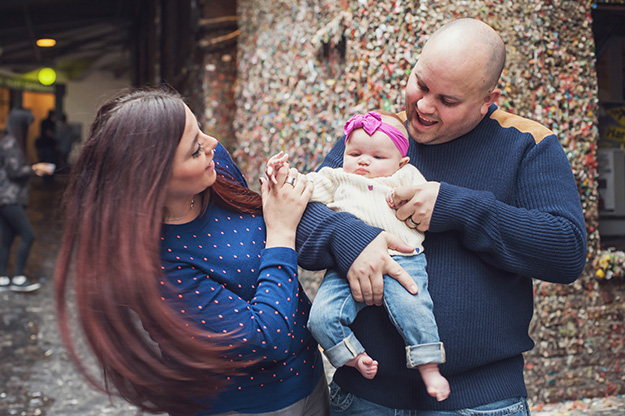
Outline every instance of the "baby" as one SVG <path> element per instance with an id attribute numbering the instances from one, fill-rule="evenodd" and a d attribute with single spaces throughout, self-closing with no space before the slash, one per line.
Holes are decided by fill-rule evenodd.
<path id="1" fill-rule="evenodd" d="M 440 341 L 433 313 L 433 304 L 427 289 L 426 259 L 423 250 L 424 234 L 396 218 L 391 196 L 394 188 L 405 185 L 416 185 L 427 181 L 419 171 L 408 163 L 407 151 L 409 146 L 406 129 L 396 114 L 384 112 L 370 112 L 364 115 L 355 115 L 344 125 L 345 147 L 342 168 L 324 168 L 306 176 L 315 184 L 311 202 L 320 202 L 337 211 L 347 211 L 369 224 L 381 228 L 399 237 L 406 243 L 416 248 L 409 254 L 389 250 L 389 254 L 412 276 L 420 291 L 414 296 L 393 278 L 384 275 L 384 305 L 391 320 L 405 341 L 407 368 L 418 368 L 428 392 L 439 401 L 445 400 L 450 393 L 449 383 L 440 373 L 438 364 L 445 362 L 444 346 Z M 326 274 L 314 300 L 308 323 L 309 329 L 334 367 L 346 365 L 356 368 L 365 378 L 372 379 L 377 373 L 378 363 L 368 355 L 349 327 L 359 311 L 368 305 L 353 300 L 348 281 L 330 269 Z M 281 152 L 268 160 L 266 171 L 268 178 L 275 183 L 274 174 L 289 158 Z"/>

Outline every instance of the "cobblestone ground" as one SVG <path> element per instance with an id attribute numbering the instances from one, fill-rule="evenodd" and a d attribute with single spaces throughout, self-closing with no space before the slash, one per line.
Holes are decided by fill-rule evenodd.
<path id="1" fill-rule="evenodd" d="M 140 414 L 136 409 L 120 400 L 111 400 L 105 395 L 91 388 L 80 376 L 72 365 L 59 337 L 56 324 L 53 301 L 53 285 L 52 278 L 61 232 L 57 213 L 63 188 L 63 178 L 57 178 L 54 184 L 44 184 L 38 177 L 32 180 L 31 200 L 27 211 L 36 233 L 36 241 L 33 245 L 26 272 L 29 277 L 41 279 L 42 287 L 37 292 L 26 293 L 0 292 L 0 314 L 2 318 L 0 325 L 0 415 L 31 415 L 68 416 L 75 415 L 94 416 L 107 415 L 116 416 Z M 92 368 L 93 373 L 97 375 L 97 369 Z"/>
<path id="2" fill-rule="evenodd" d="M 37 239 L 33 247 L 26 274 L 34 278 L 41 278 L 42 289 L 29 294 L 6 292 L 0 294 L 0 416 L 11 415 L 31 416 L 35 415 L 52 416 L 97 416 L 106 415 L 115 416 L 140 415 L 137 409 L 118 399 L 111 400 L 105 395 L 93 389 L 81 378 L 72 365 L 59 337 L 54 314 L 52 277 L 61 232 L 57 212 L 63 187 L 63 178 L 59 178 L 54 185 L 45 185 L 36 177 L 32 184 L 31 201 L 28 212 L 36 232 Z M 579 416 L 584 415 L 607 416 L 625 416 L 625 397 L 611 397 L 604 399 L 591 399 L 545 405 L 534 404 L 533 416 Z M 97 369 L 90 365 L 91 372 L 97 375 Z"/>

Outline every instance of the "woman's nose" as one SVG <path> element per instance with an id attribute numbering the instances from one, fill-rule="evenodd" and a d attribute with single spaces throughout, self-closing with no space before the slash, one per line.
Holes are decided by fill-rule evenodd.
<path id="1" fill-rule="evenodd" d="M 206 143 L 205 150 L 206 148 L 206 153 L 211 153 L 215 150 L 216 146 L 217 148 L 218 140 L 211 136 L 206 135 Z"/>

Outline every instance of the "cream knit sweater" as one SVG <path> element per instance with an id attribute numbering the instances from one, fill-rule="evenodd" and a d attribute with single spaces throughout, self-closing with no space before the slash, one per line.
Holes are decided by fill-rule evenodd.
<path id="1" fill-rule="evenodd" d="M 415 185 L 427 182 L 422 174 L 412 165 L 407 164 L 390 177 L 369 178 L 345 172 L 342 168 L 334 168 L 324 167 L 320 171 L 307 174 L 307 178 L 315 183 L 311 202 L 321 202 L 333 210 L 349 212 L 371 226 L 379 227 L 392 234 L 399 237 L 405 242 L 417 250 L 413 253 L 401 253 L 391 249 L 388 254 L 395 255 L 411 256 L 421 253 L 423 249 L 424 234 L 414 229 L 409 228 L 405 223 L 396 218 L 395 211 L 388 206 L 385 197 L 393 188 L 405 185 Z"/>

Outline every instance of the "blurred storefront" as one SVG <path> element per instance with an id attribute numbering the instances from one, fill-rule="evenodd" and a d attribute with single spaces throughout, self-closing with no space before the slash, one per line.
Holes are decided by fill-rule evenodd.
<path id="1" fill-rule="evenodd" d="M 8 75 L 0 73 L 0 130 L 4 130 L 10 110 L 15 107 L 21 107 L 29 109 L 33 113 L 35 120 L 28 130 L 27 145 L 27 158 L 32 163 L 37 162 L 37 156 L 34 144 L 40 133 L 40 122 L 47 117 L 49 111 L 56 109 L 62 112 L 63 104 L 63 95 L 65 90 L 64 85 L 60 84 L 50 85 L 44 85 L 36 80 L 32 80 L 16 75 Z"/>

